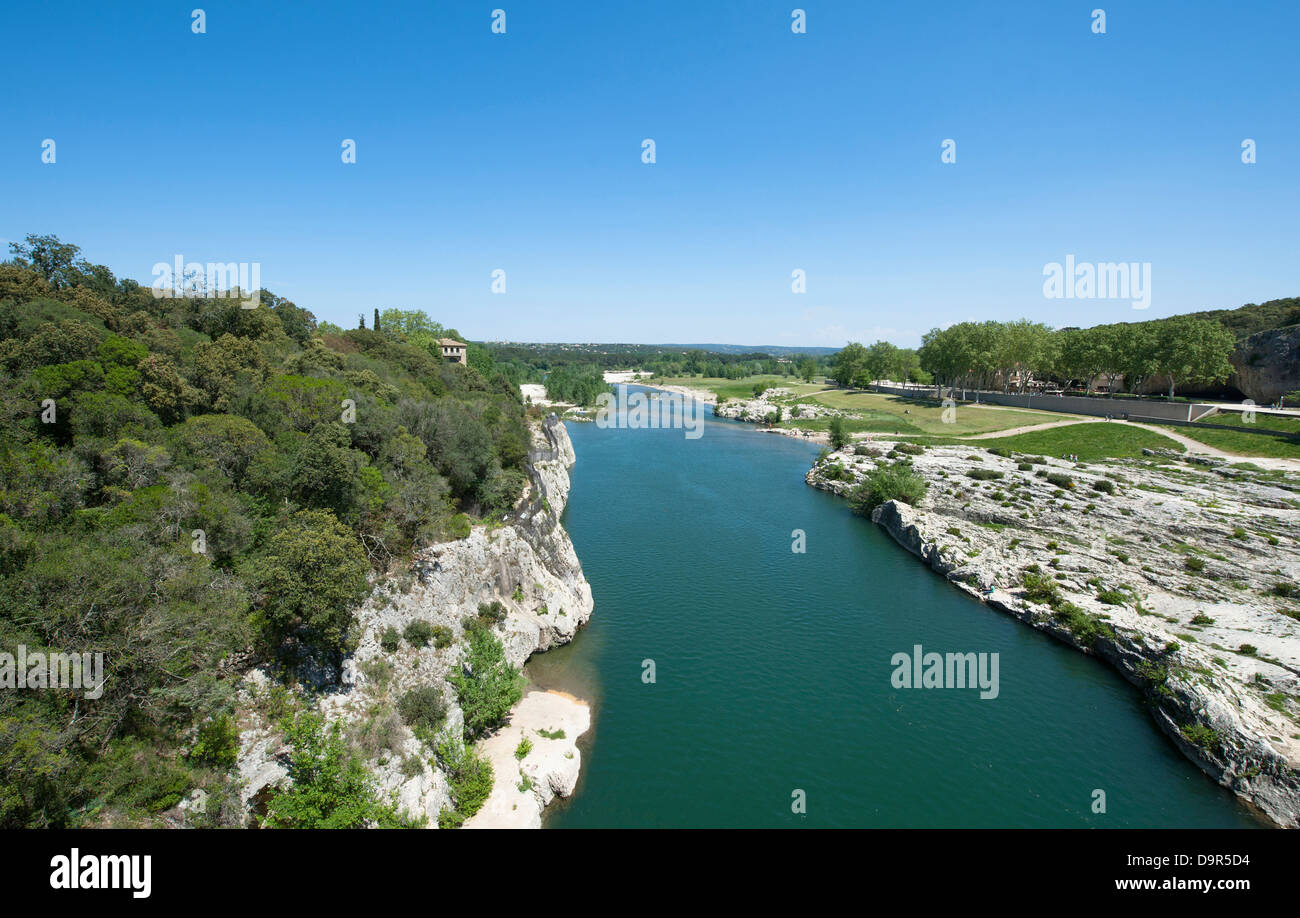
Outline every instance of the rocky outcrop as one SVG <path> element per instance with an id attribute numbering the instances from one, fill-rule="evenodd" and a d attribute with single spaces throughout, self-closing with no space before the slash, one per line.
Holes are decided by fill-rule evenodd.
<path id="1" fill-rule="evenodd" d="M 1230 360 L 1235 369 L 1228 383 L 1259 404 L 1271 404 L 1288 393 L 1300 391 L 1300 324 L 1288 327 L 1261 332 L 1240 341 Z"/>
<path id="2" fill-rule="evenodd" d="M 852 448 L 821 459 L 807 475 L 808 484 L 843 495 L 876 466 L 906 460 L 930 485 L 919 507 L 889 500 L 871 515 L 895 540 L 964 592 L 1111 665 L 1146 694 L 1157 724 L 1193 762 L 1281 826 L 1300 827 L 1300 607 L 1300 559 L 1300 478 L 1245 466 L 1205 468 L 1167 457 L 1088 464 L 1030 456 L 1004 456 L 965 447 L 934 447 L 912 456 L 885 453 L 893 444 L 876 442 L 861 456 Z"/>
<path id="3" fill-rule="evenodd" d="M 345 661 L 337 682 L 312 701 L 329 720 L 342 722 L 363 753 L 381 791 L 414 816 L 436 826 L 440 811 L 451 806 L 447 780 L 430 762 L 430 752 L 396 715 L 396 701 L 411 688 L 433 686 L 441 690 L 449 711 L 445 728 L 459 735 L 464 720 L 446 676 L 462 660 L 466 618 L 477 616 L 480 604 L 501 603 L 506 617 L 493 627 L 511 663 L 519 666 L 532 654 L 568 642 L 591 615 L 594 600 L 573 547 L 559 520 L 569 495 L 569 470 L 576 459 L 563 424 L 552 418 L 536 429 L 529 461 L 530 483 L 517 508 L 502 524 L 474 526 L 467 538 L 428 546 L 415 554 L 408 576 L 385 579 L 357 613 L 358 647 Z M 285 781 L 284 749 L 272 722 L 258 715 L 259 700 L 274 689 L 266 674 L 256 670 L 246 682 L 243 708 L 247 714 L 239 761 L 245 805 L 254 812 L 272 788 Z M 397 651 L 384 651 L 380 638 L 390 626 L 400 632 L 417 620 L 445 630 L 451 640 L 416 648 L 403 641 Z M 574 742 L 580 733 L 572 723 L 563 740 L 550 740 L 547 749 L 561 757 L 576 779 L 580 758 Z M 534 793 L 536 823 L 552 795 Z M 573 783 L 556 779 L 545 786 L 569 793 Z M 498 781 L 515 782 L 512 774 L 498 775 Z"/>

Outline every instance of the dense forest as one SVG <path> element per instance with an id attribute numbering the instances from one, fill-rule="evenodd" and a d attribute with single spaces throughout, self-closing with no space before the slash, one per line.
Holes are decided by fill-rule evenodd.
<path id="1" fill-rule="evenodd" d="M 93 702 L 74 689 L 0 691 L 0 826 L 131 825 L 174 805 L 192 787 L 219 784 L 234 762 L 233 694 L 238 674 L 254 662 L 272 662 L 288 675 L 306 661 L 336 660 L 351 647 L 353 611 L 369 592 L 368 577 L 402 561 L 417 542 L 467 534 L 471 517 L 492 517 L 511 507 L 523 490 L 529 437 L 519 391 L 482 348 L 471 348 L 469 367 L 444 361 L 435 341 L 445 330 L 420 313 L 386 309 L 370 327 L 343 331 L 267 290 L 254 309 L 226 296 L 167 297 L 82 258 L 79 248 L 51 236 L 28 236 L 0 271 L 0 650 L 104 654 L 105 692 Z"/>

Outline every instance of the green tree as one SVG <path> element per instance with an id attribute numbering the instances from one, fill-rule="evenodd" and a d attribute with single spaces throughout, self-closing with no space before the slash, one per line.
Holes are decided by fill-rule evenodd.
<path id="1" fill-rule="evenodd" d="M 467 735 L 476 739 L 503 722 L 510 709 L 522 696 L 518 681 L 518 670 L 506 661 L 502 644 L 488 628 L 475 628 L 469 634 L 467 655 L 463 666 L 452 672 L 448 679 L 456 688 L 463 713 Z"/>
<path id="2" fill-rule="evenodd" d="M 828 427 L 831 445 L 834 450 L 839 450 L 846 446 L 850 439 L 843 418 L 837 415 L 830 419 Z"/>
<path id="3" fill-rule="evenodd" d="M 305 510 L 297 513 L 271 538 L 265 553 L 256 566 L 255 580 L 264 598 L 262 611 L 268 635 L 275 643 L 294 638 L 312 647 L 342 654 L 354 618 L 353 609 L 368 593 L 367 574 L 369 567 L 366 556 L 356 537 L 327 510 Z"/>

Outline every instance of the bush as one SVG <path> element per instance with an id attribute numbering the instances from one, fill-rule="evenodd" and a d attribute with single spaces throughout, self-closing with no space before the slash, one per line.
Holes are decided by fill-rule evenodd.
<path id="1" fill-rule="evenodd" d="M 864 445 L 858 445 L 854 447 L 854 454 L 858 456 L 878 457 L 882 454 L 881 450 L 872 448 Z"/>
<path id="2" fill-rule="evenodd" d="M 504 621 L 507 615 L 507 610 L 500 601 L 494 600 L 489 603 L 480 603 L 478 607 L 478 616 L 480 620 L 486 624 L 496 624 Z M 519 597 L 518 601 L 522 601 L 522 593 L 517 590 Z"/>
<path id="3" fill-rule="evenodd" d="M 433 732 L 440 728 L 447 715 L 447 706 L 440 688 L 433 686 L 421 686 L 408 691 L 399 699 L 397 707 L 403 721 L 414 730 L 418 729 Z"/>
<path id="4" fill-rule="evenodd" d="M 389 653 L 395 652 L 400 645 L 401 635 L 394 626 L 387 626 L 380 636 L 379 641 L 382 650 Z"/>
<path id="5" fill-rule="evenodd" d="M 468 649 L 465 665 L 454 670 L 448 677 L 456 689 L 464 717 L 466 733 L 471 737 L 478 737 L 503 722 L 510 709 L 523 695 L 518 683 L 518 670 L 506 661 L 501 642 L 487 629 L 479 628 L 468 632 Z"/>
<path id="6" fill-rule="evenodd" d="M 239 735 L 232 718 L 227 714 L 222 714 L 206 721 L 199 727 L 195 744 L 191 752 L 191 759 L 196 762 L 227 770 L 234 766 L 239 748 Z"/>
<path id="7" fill-rule="evenodd" d="M 1108 605 L 1123 605 L 1126 600 L 1124 595 L 1116 590 L 1103 590 L 1098 592 L 1097 599 L 1101 602 Z"/>
<path id="8" fill-rule="evenodd" d="M 493 769 L 489 761 L 479 756 L 475 751 L 453 736 L 444 734 L 437 743 L 436 756 L 438 763 L 447 777 L 454 810 L 440 813 L 439 824 L 441 828 L 457 828 L 468 818 L 477 813 L 490 794 L 494 783 Z"/>
<path id="9" fill-rule="evenodd" d="M 983 481 L 1001 479 L 1004 477 L 1004 473 L 996 470 L 980 468 L 982 469 L 972 469 L 967 472 L 967 477 L 977 480 Z"/>
<path id="10" fill-rule="evenodd" d="M 434 625 L 432 633 L 435 649 L 444 649 L 452 643 L 453 639 L 453 633 L 451 629 L 443 625 Z"/>
<path id="11" fill-rule="evenodd" d="M 895 500 L 915 506 L 926 496 L 928 483 L 908 465 L 896 464 L 869 472 L 863 480 L 849 492 L 848 499 L 853 512 L 868 516 L 875 508 L 888 501 Z"/>
<path id="12" fill-rule="evenodd" d="M 1046 476 L 1047 481 L 1055 486 L 1064 490 L 1069 490 L 1074 488 L 1074 481 L 1070 476 L 1060 473 L 1051 473 Z"/>
<path id="13" fill-rule="evenodd" d="M 1114 484 L 1110 480 L 1100 479 L 1092 483 L 1092 488 L 1097 491 L 1108 494 L 1113 494 L 1115 490 Z"/>
<path id="14" fill-rule="evenodd" d="M 426 620 L 415 620 L 407 624 L 403 632 L 404 637 L 408 643 L 417 648 L 427 646 L 433 636 L 433 625 Z"/>
<path id="15" fill-rule="evenodd" d="M 410 825 L 410 820 L 398 814 L 394 808 L 380 802 L 370 776 L 357 756 L 348 750 L 337 722 L 326 729 L 323 719 L 314 714 L 303 714 L 285 727 L 286 739 L 290 747 L 288 773 L 292 784 L 270 799 L 266 816 L 261 819 L 261 826 L 273 828 L 327 828 L 402 827 Z"/>
<path id="16" fill-rule="evenodd" d="M 1184 565 L 1185 569 L 1191 572 L 1202 572 L 1205 568 L 1205 563 L 1202 559 L 1194 557 L 1185 558 Z"/>
<path id="17" fill-rule="evenodd" d="M 513 754 L 518 761 L 524 759 L 533 748 L 532 742 L 526 737 L 522 737 Z"/>
<path id="18" fill-rule="evenodd" d="M 464 539 L 469 537 L 472 529 L 470 521 L 467 515 L 463 513 L 457 513 L 449 520 L 448 527 L 452 539 L 459 540 Z"/>
<path id="19" fill-rule="evenodd" d="M 894 448 L 901 453 L 913 456 L 925 454 L 925 447 L 919 444 L 903 443 L 897 443 Z"/>

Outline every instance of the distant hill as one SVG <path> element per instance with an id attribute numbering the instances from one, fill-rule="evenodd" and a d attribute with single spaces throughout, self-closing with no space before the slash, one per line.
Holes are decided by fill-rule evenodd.
<path id="1" fill-rule="evenodd" d="M 1292 297 L 1273 300 L 1260 304 L 1248 304 L 1239 308 L 1204 311 L 1189 314 L 1195 318 L 1216 320 L 1230 330 L 1240 339 L 1262 332 L 1300 324 L 1300 298 Z"/>

